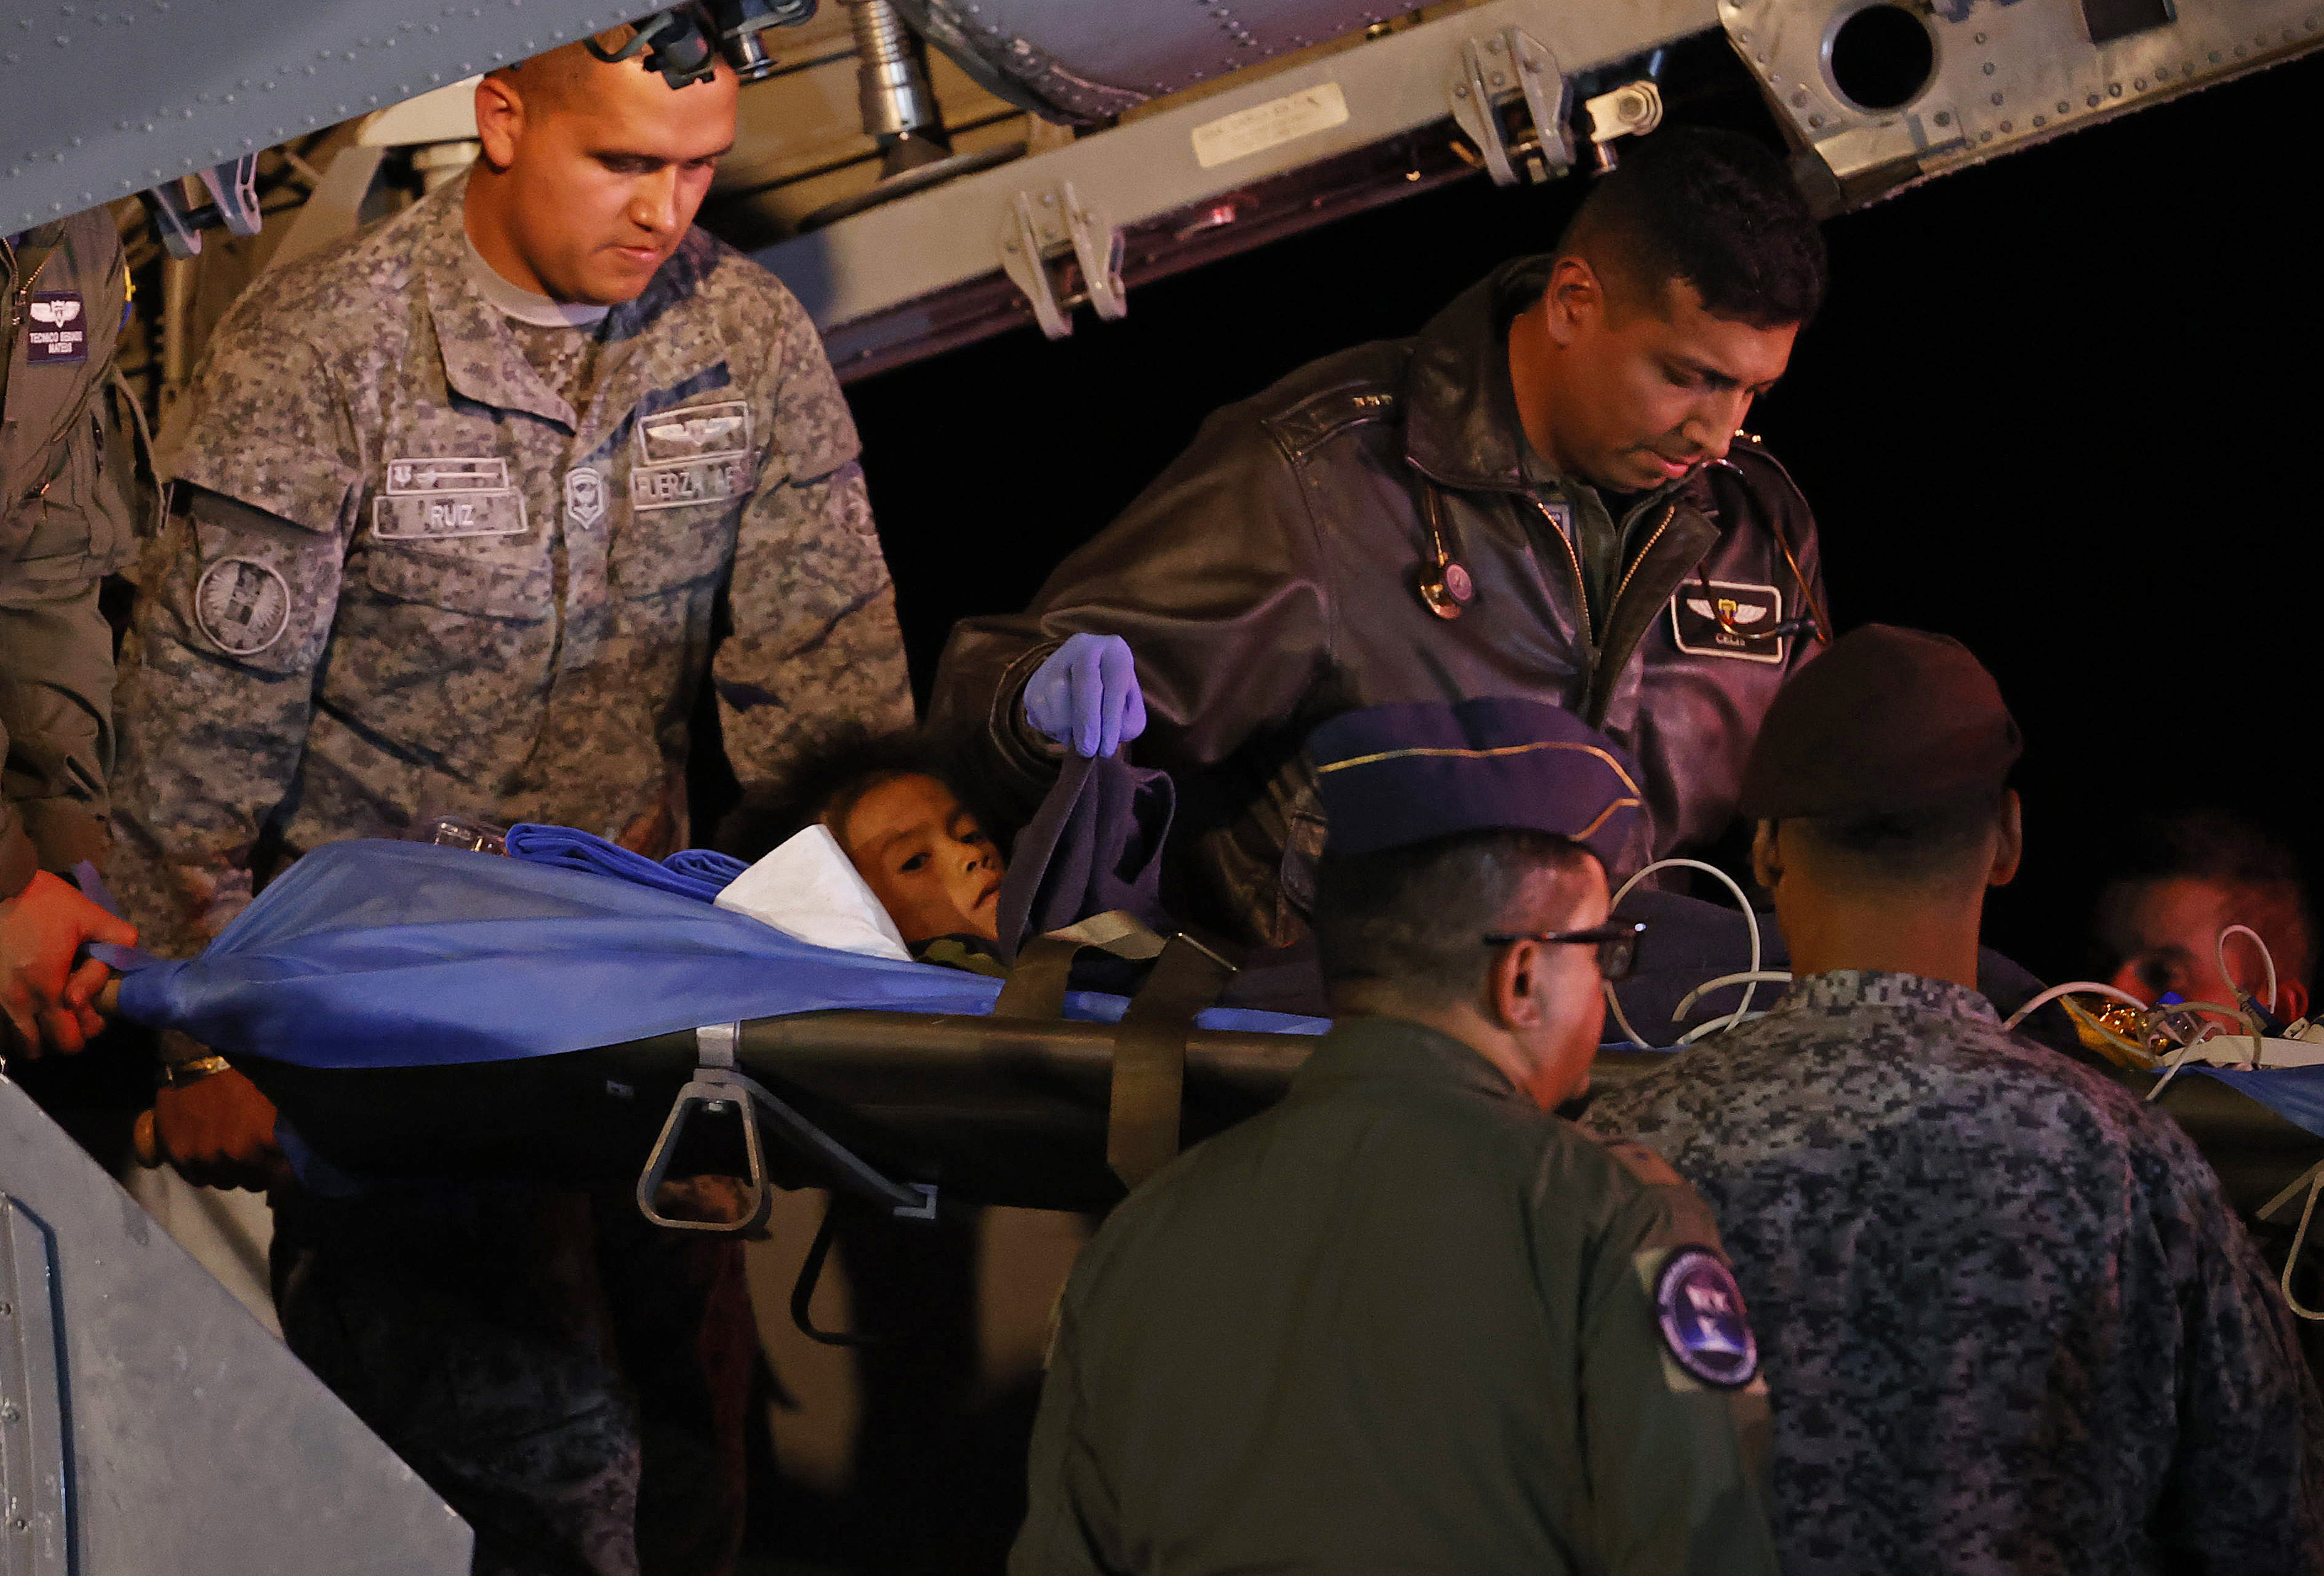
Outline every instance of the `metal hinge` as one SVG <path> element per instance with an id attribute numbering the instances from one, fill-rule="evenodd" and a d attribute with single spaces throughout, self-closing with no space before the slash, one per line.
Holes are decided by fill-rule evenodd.
<path id="1" fill-rule="evenodd" d="M 1121 232 L 1081 201 L 1069 180 L 1052 191 L 1038 194 L 1019 190 L 1004 214 L 1000 234 L 1001 266 L 1009 278 L 1025 295 L 1046 337 L 1064 338 L 1072 332 L 1070 312 L 1086 301 L 1102 319 L 1115 320 L 1126 316 L 1127 307 L 1120 274 L 1124 244 Z M 1078 268 L 1081 290 L 1070 293 L 1060 290 L 1058 265 L 1069 260 Z"/>
<path id="2" fill-rule="evenodd" d="M 1567 124 L 1571 88 L 1552 53 L 1521 28 L 1511 26 L 1487 36 L 1464 41 L 1449 93 L 1455 124 L 1476 145 L 1495 184 L 1516 185 L 1520 169 L 1536 184 L 1564 174 L 1576 161 L 1573 140 Z"/>
<path id="3" fill-rule="evenodd" d="M 143 193 L 151 209 L 157 234 L 171 256 L 183 259 L 198 254 L 201 247 L 200 231 L 220 226 L 237 236 L 257 235 L 263 224 L 255 184 L 256 154 L 248 154 L 199 171 L 199 178 L 213 200 L 192 209 L 184 205 L 180 183 L 170 180 Z"/>

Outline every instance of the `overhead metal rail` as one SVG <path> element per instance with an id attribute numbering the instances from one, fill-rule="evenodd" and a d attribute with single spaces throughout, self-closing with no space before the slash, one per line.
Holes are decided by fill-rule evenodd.
<path id="1" fill-rule="evenodd" d="M 946 0 L 899 0 L 936 43 L 1047 114 L 1101 123 L 1121 97 L 1127 117 L 1001 165 L 924 186 L 919 171 L 887 201 L 755 253 L 803 299 L 848 377 L 1022 322 L 1062 336 L 1085 304 L 1098 318 L 1122 317 L 1134 284 L 1452 178 L 1465 154 L 1502 181 L 1546 179 L 1584 161 L 1602 169 L 1612 136 L 1644 130 L 1659 110 L 1634 68 L 1666 44 L 1722 34 L 1794 139 L 1803 181 L 1827 212 L 1862 205 L 1913 184 L 2324 45 L 2324 0 L 1501 0 L 1379 24 L 1330 44 L 1314 32 L 1372 13 L 1352 0 L 1250 0 L 1201 22 L 1161 0 L 1111 0 L 1102 31 L 1071 0 L 962 6 Z M 244 0 L 24 0 L 0 23 L 0 233 L 141 191 L 155 192 L 156 223 L 181 255 L 211 223 L 244 234 L 255 224 L 250 163 L 259 151 L 641 14 L 633 0 L 320 0 L 289 7 Z M 1296 63 L 1174 103 L 1168 93 L 1295 48 Z M 752 26 L 805 13 L 803 4 L 719 0 Z M 960 166 L 1007 156 L 983 148 Z"/>
<path id="2" fill-rule="evenodd" d="M 1391 143 L 1408 133 L 1454 120 L 1508 180 L 1554 178 L 1573 162 L 1567 86 L 1571 78 L 1717 27 L 1712 0 L 1639 0 L 1578 5 L 1569 0 L 1493 0 L 1098 133 L 843 220 L 754 254 L 796 292 L 825 333 L 842 376 L 945 327 L 944 293 L 989 275 L 1013 281 L 1025 303 L 1015 309 L 1055 338 L 1068 330 L 1074 307 L 1087 303 L 1101 318 L 1125 311 L 1119 272 L 1121 232 L 1179 215 L 1197 229 L 1215 204 L 1257 185 Z"/>

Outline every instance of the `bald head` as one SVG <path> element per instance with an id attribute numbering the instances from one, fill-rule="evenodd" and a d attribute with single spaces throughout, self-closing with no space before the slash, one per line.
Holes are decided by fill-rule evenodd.
<path id="1" fill-rule="evenodd" d="M 676 88 L 639 60 L 599 61 L 578 41 L 485 76 L 476 87 L 476 117 L 483 152 L 466 194 L 468 235 L 486 261 L 511 283 L 563 301 L 607 306 L 636 298 L 681 242 L 706 193 L 717 160 L 733 145 L 738 83 L 723 61 L 709 79 Z M 601 37 L 604 48 L 619 48 L 632 32 L 625 28 Z"/>

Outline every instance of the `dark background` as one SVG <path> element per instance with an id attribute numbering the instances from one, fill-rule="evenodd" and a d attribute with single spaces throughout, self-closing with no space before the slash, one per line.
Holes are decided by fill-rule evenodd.
<path id="1" fill-rule="evenodd" d="M 1827 226 L 1834 285 L 1783 383 L 1750 419 L 1793 471 L 1819 513 L 1833 614 L 1842 628 L 1882 620 L 1958 635 L 1994 669 L 2026 733 L 2027 868 L 1992 908 L 1987 938 L 2052 980 L 2080 971 L 2090 899 L 2139 812 L 2223 805 L 2283 835 L 2312 872 L 2324 854 L 2324 819 L 2312 813 L 2311 624 L 2323 566 L 2311 471 L 2324 390 L 2318 261 L 2304 235 L 2319 192 L 2313 107 L 2324 96 L 2324 55 L 2312 57 L 1934 181 Z M 1480 177 L 1132 291 L 1128 318 L 1104 325 L 1083 311 L 1067 342 L 1018 332 L 851 386 L 872 491 L 921 687 L 954 618 L 1022 607 L 1059 558 L 1104 523 L 1182 447 L 1209 409 L 1254 392 L 1306 360 L 1365 339 L 1405 335 L 1505 257 L 1549 248 L 1582 189 L 1579 178 L 1544 189 L 1499 189 Z M 1683 116 L 1777 135 L 1753 99 L 1736 92 L 1696 100 Z"/>

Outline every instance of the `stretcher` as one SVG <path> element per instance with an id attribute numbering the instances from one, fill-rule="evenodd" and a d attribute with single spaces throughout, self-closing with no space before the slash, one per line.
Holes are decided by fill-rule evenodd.
<path id="1" fill-rule="evenodd" d="M 414 843 L 356 841 L 316 850 L 272 885 L 198 960 L 140 966 L 122 982 L 120 1010 L 134 1020 L 182 1030 L 226 1055 L 280 1107 L 281 1144 L 306 1182 L 321 1190 L 447 1180 L 527 1179 L 597 1185 L 634 1181 L 650 1215 L 658 1181 L 701 1174 L 740 1178 L 744 1206 L 726 1221 L 669 1221 L 678 1227 L 749 1230 L 766 1216 L 766 1188 L 812 1184 L 852 1189 L 909 1216 L 936 1198 L 1057 1209 L 1102 1209 L 1180 1146 L 1222 1129 L 1278 1100 L 1326 1024 L 1317 1018 L 1211 1007 L 1218 975 L 1196 968 L 1171 1002 L 1153 999 L 1171 971 L 1161 956 L 1140 999 L 1068 990 L 1065 962 L 1087 937 L 1027 949 L 1011 981 L 813 947 L 690 897 L 589 873 Z M 2174 1080 L 2159 1103 L 2188 1128 L 2243 1212 L 2253 1214 L 2324 1157 L 2324 1069 Z M 1703 978 L 1734 953 L 1684 900 L 1641 894 L 1661 920 L 1666 959 Z M 1593 1075 L 1600 1085 L 1663 1065 L 1669 1052 L 1606 1048 Z M 1625 988 L 1634 1019 L 1677 995 L 1665 968 Z M 2142 1094 L 2153 1076 L 2118 1069 L 2116 1078 Z"/>

